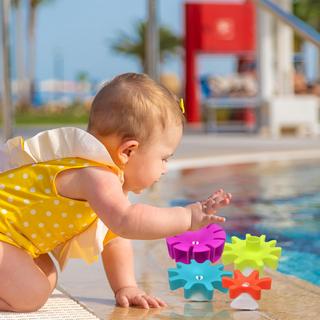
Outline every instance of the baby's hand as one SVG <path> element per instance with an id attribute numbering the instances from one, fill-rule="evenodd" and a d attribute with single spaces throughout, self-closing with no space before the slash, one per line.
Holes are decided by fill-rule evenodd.
<path id="1" fill-rule="evenodd" d="M 218 209 L 227 205 L 230 203 L 232 197 L 230 193 L 225 193 L 224 190 L 220 189 L 207 198 L 206 200 L 189 205 L 187 208 L 191 210 L 191 226 L 190 230 L 197 230 L 211 223 L 220 222 L 224 222 L 225 218 L 215 215 Z"/>
<path id="2" fill-rule="evenodd" d="M 232 196 L 230 193 L 226 193 L 223 189 L 219 189 L 219 190 L 215 192 L 205 200 L 201 201 L 201 204 L 205 213 L 211 215 L 211 214 L 215 214 L 217 211 L 217 209 L 221 208 L 229 204 L 231 200 Z"/>
<path id="3" fill-rule="evenodd" d="M 145 309 L 154 308 L 164 307 L 168 305 L 160 299 L 156 297 L 151 296 L 147 294 L 142 290 L 137 287 L 131 286 L 129 287 L 124 287 L 117 290 L 115 295 L 116 301 L 117 304 L 122 307 L 136 306 L 141 307 Z"/>

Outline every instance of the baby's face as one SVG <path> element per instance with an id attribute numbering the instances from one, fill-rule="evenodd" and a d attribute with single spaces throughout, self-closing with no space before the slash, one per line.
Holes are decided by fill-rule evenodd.
<path id="1" fill-rule="evenodd" d="M 124 169 L 125 182 L 123 188 L 125 192 L 130 191 L 138 193 L 151 186 L 160 179 L 160 178 L 167 170 L 167 163 L 170 156 L 172 156 L 180 141 L 182 136 L 182 125 L 172 125 L 169 127 L 155 135 L 152 140 L 145 145 L 139 148 L 130 158 Z"/>

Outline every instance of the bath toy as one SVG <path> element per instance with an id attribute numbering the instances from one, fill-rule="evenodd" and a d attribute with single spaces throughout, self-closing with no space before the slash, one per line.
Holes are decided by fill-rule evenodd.
<path id="1" fill-rule="evenodd" d="M 272 240 L 267 242 L 265 241 L 266 237 L 265 235 L 257 236 L 253 236 L 249 234 L 246 234 L 246 238 L 242 240 L 236 237 L 231 237 L 232 243 L 226 243 L 224 249 L 222 256 L 222 261 L 224 265 L 227 265 L 233 263 L 235 269 L 243 271 L 246 269 L 250 270 L 259 270 L 261 275 L 265 267 L 276 269 L 278 265 L 278 261 L 280 257 L 281 253 L 281 248 L 276 246 L 276 240 Z"/>
<path id="2" fill-rule="evenodd" d="M 278 265 L 278 261 L 281 255 L 281 248 L 276 246 L 276 241 L 273 240 L 266 242 L 266 235 L 254 236 L 247 234 L 244 240 L 235 237 L 231 237 L 232 243 L 225 243 L 225 249 L 222 255 L 222 261 L 225 265 L 233 263 L 235 268 L 234 277 L 230 282 L 228 278 L 223 280 L 223 286 L 230 289 L 230 298 L 234 299 L 231 303 L 232 308 L 244 310 L 255 310 L 259 307 L 256 300 L 260 300 L 261 289 L 270 289 L 271 285 L 271 278 L 265 278 L 259 279 L 259 274 L 263 273 L 265 267 L 276 269 Z"/>
<path id="3" fill-rule="evenodd" d="M 255 300 L 260 300 L 261 296 L 261 290 L 267 290 L 271 288 L 271 278 L 267 277 L 263 278 L 259 278 L 259 272 L 255 270 L 251 272 L 248 276 L 243 275 L 239 270 L 235 270 L 233 278 L 225 277 L 222 278 L 222 286 L 229 289 L 229 295 L 231 299 L 234 299 L 231 304 L 231 308 L 238 309 L 254 310 L 258 309 L 258 304 Z"/>
<path id="4" fill-rule="evenodd" d="M 191 259 L 193 259 L 198 262 L 201 263 L 209 259 L 212 262 L 219 260 L 223 251 L 224 245 L 226 239 L 226 235 L 224 230 L 219 226 L 215 224 L 211 224 L 197 231 L 189 231 L 177 236 L 170 237 L 166 239 L 168 250 L 170 257 L 177 262 L 181 262 L 189 264 Z"/>
<path id="5" fill-rule="evenodd" d="M 179 263 L 176 264 L 177 268 L 172 268 L 168 269 L 169 283 L 171 291 L 180 288 L 184 288 L 184 298 L 196 301 L 204 301 L 211 300 L 213 297 L 214 289 L 227 293 L 227 289 L 222 287 L 222 277 L 231 277 L 233 272 L 223 271 L 223 265 L 212 265 L 209 260 L 202 263 L 199 263 L 192 259 L 189 264 Z"/>

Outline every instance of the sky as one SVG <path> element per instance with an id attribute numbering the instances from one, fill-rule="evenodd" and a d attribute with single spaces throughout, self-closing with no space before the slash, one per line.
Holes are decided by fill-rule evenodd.
<path id="1" fill-rule="evenodd" d="M 141 71 L 136 60 L 120 54 L 115 53 L 110 49 L 111 44 L 121 32 L 132 34 L 134 25 L 137 21 L 145 19 L 147 9 L 145 0 L 58 0 L 54 0 L 42 6 L 39 11 L 37 29 L 37 77 L 42 79 L 55 77 L 54 64 L 58 65 L 57 75 L 63 73 L 65 78 L 70 79 L 74 78 L 81 71 L 89 72 L 90 77 L 99 79 L 108 78 L 120 73 L 131 71 Z M 176 34 L 182 34 L 182 23 L 181 10 L 182 0 L 161 0 L 159 4 L 159 23 L 168 25 Z M 177 72 L 178 67 L 176 62 L 171 62 Z"/>
<path id="2" fill-rule="evenodd" d="M 36 74 L 38 80 L 60 77 L 70 80 L 75 79 L 78 73 L 83 71 L 88 73 L 91 80 L 100 81 L 110 78 L 120 73 L 141 71 L 139 64 L 135 59 L 113 52 L 110 47 L 113 42 L 121 32 L 132 34 L 134 25 L 137 21 L 146 19 L 147 9 L 147 0 L 52 0 L 40 7 L 37 19 L 37 59 Z M 183 35 L 183 6 L 184 0 L 158 0 L 158 14 L 159 24 L 168 26 L 175 34 Z M 208 63 L 209 58 L 199 58 L 199 67 L 204 73 L 211 70 L 219 74 L 230 72 L 232 67 L 232 58 L 226 58 L 217 57 L 214 62 Z M 162 67 L 162 72 L 173 72 L 179 75 L 183 75 L 183 66 L 179 58 L 168 60 Z M 55 71 L 54 65 L 58 66 Z"/>
<path id="3" fill-rule="evenodd" d="M 48 0 L 37 10 L 36 29 L 36 80 L 54 79 L 75 80 L 80 72 L 88 73 L 90 81 L 100 82 L 111 78 L 118 74 L 126 72 L 142 72 L 139 63 L 136 59 L 112 51 L 111 45 L 118 37 L 120 33 L 134 34 L 134 25 L 139 21 L 146 19 L 147 11 L 147 0 Z M 169 27 L 175 34 L 183 36 L 183 6 L 186 0 L 157 0 L 159 24 Z M 199 74 L 216 74 L 220 75 L 232 73 L 235 65 L 235 57 L 201 55 L 197 59 Z M 174 73 L 183 78 L 183 62 L 177 57 L 166 61 L 161 67 L 161 72 Z M 14 11 L 12 11 L 11 23 L 11 38 L 12 60 L 14 65 L 15 59 L 14 39 L 15 35 Z M 16 77 L 15 66 L 13 65 L 12 72 L 14 80 Z M 223 0 L 224 2 L 240 2 L 244 0 Z M 221 0 L 209 0 L 213 2 L 221 2 Z M 28 0 L 23 0 L 25 6 Z"/>

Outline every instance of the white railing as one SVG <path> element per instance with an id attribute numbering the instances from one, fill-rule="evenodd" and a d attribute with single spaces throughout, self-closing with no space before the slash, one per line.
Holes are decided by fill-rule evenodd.
<path id="1" fill-rule="evenodd" d="M 288 12 L 283 9 L 277 4 L 270 0 L 253 0 L 254 4 L 255 3 L 263 9 L 267 10 L 269 12 L 280 20 L 285 23 L 291 27 L 303 38 L 311 42 L 320 48 L 320 33 L 297 17 L 289 12 Z"/>

